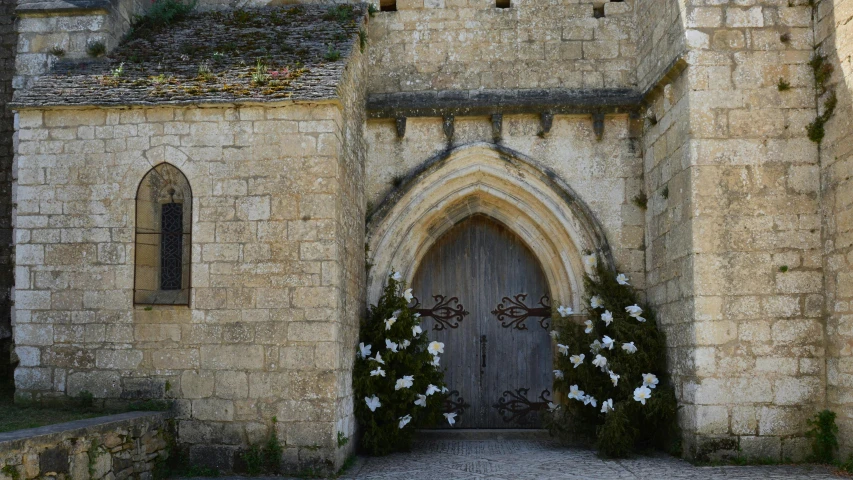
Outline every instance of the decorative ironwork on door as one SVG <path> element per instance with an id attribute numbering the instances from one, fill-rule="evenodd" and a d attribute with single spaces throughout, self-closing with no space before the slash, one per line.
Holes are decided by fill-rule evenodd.
<path id="1" fill-rule="evenodd" d="M 540 395 L 538 401 L 532 401 L 527 398 L 529 388 L 520 388 L 514 391 L 504 391 L 503 395 L 493 407 L 497 409 L 504 422 L 508 423 L 513 422 L 520 423 L 531 420 L 526 418 L 528 414 L 544 410 L 548 408 L 548 404 L 551 400 L 550 398 L 551 392 L 546 389 Z"/>
<path id="2" fill-rule="evenodd" d="M 461 417 L 465 412 L 467 408 L 470 408 L 470 404 L 465 401 L 458 390 L 452 390 L 447 395 L 444 402 L 444 413 L 456 413 L 457 417 Z"/>
<path id="3" fill-rule="evenodd" d="M 491 313 L 496 315 L 504 328 L 514 328 L 520 330 L 527 330 L 527 326 L 524 322 L 529 318 L 540 318 L 539 323 L 542 328 L 547 330 L 550 326 L 549 320 L 552 315 L 552 309 L 548 295 L 543 295 L 539 302 L 539 306 L 528 307 L 524 302 L 527 297 L 527 293 L 520 293 L 511 298 L 509 297 L 504 297 L 499 305 Z"/>
<path id="4" fill-rule="evenodd" d="M 420 308 L 420 302 L 417 297 L 413 297 L 414 304 L 411 308 L 415 310 L 423 318 L 431 317 L 436 321 L 432 329 L 438 331 L 448 328 L 455 329 L 459 327 L 459 324 L 469 313 L 459 301 L 457 297 L 448 298 L 443 295 L 433 295 L 433 299 L 437 302 L 432 308 Z M 456 303 L 455 307 L 450 305 Z"/>

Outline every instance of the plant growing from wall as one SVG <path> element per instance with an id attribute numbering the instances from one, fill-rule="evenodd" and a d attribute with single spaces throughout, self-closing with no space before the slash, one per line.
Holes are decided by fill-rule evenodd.
<path id="1" fill-rule="evenodd" d="M 609 457 L 623 457 L 644 448 L 665 448 L 678 439 L 675 420 L 677 405 L 673 388 L 669 385 L 666 374 L 665 336 L 657 327 L 654 312 L 642 302 L 626 276 L 615 272 L 600 263 L 594 254 L 583 258 L 591 273 L 584 277 L 589 319 L 581 325 L 570 317 L 571 309 L 560 307 L 554 321 L 556 329 L 551 333 L 557 343 L 555 387 L 568 398 L 562 405 L 551 404 L 544 422 L 552 435 L 568 439 L 582 436 L 593 440 L 600 453 Z"/>
<path id="2" fill-rule="evenodd" d="M 820 143 L 825 135 L 825 125 L 832 116 L 837 105 L 837 98 L 835 92 L 833 91 L 827 95 L 823 105 L 823 112 L 818 114 L 814 121 L 810 123 L 806 127 L 808 138 L 815 143 Z M 828 82 L 834 70 L 834 66 L 826 61 L 826 57 L 816 53 L 809 63 L 813 71 L 816 92 L 818 97 L 824 95 L 828 90 Z"/>
<path id="3" fill-rule="evenodd" d="M 806 431 L 806 436 L 812 439 L 812 456 L 811 460 L 822 463 L 831 463 L 834 458 L 835 452 L 838 448 L 838 427 L 836 423 L 836 413 L 829 410 L 823 410 L 807 421 L 808 425 L 812 428 Z"/>
<path id="4" fill-rule="evenodd" d="M 421 327 L 419 315 L 408 307 L 412 300 L 411 289 L 407 289 L 399 273 L 393 273 L 389 277 L 382 295 L 377 304 L 370 307 L 366 318 L 361 327 L 360 342 L 353 371 L 353 385 L 355 396 L 355 415 L 363 435 L 360 444 L 361 449 L 368 454 L 380 455 L 409 450 L 415 429 L 434 426 L 441 420 L 446 390 L 443 371 L 439 367 L 444 345 L 439 342 L 429 342 L 426 334 Z M 454 414 L 444 414 L 452 425 Z"/>

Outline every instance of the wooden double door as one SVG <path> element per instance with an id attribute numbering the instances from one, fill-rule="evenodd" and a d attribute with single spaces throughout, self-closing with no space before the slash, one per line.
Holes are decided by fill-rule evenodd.
<path id="1" fill-rule="evenodd" d="M 446 410 L 457 412 L 457 428 L 541 428 L 539 412 L 547 408 L 552 388 L 552 349 L 549 335 L 551 310 L 548 299 L 548 285 L 538 260 L 524 243 L 503 225 L 484 216 L 475 215 L 456 225 L 439 239 L 420 264 L 412 285 L 418 304 L 417 308 L 424 318 L 423 325 L 431 340 L 437 340 L 446 344 L 441 362 L 451 394 L 446 403 Z"/>

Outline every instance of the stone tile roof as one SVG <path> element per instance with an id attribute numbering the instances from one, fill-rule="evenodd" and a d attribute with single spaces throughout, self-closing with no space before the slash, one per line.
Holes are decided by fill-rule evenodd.
<path id="1" fill-rule="evenodd" d="M 57 62 L 50 73 L 39 78 L 32 88 L 16 92 L 12 106 L 25 107 L 97 105 L 103 106 L 220 103 L 246 103 L 291 100 L 315 100 L 335 98 L 337 86 L 353 48 L 359 48 L 366 9 L 364 5 L 300 5 L 195 13 L 159 32 L 126 40 L 105 59 L 80 61 L 65 60 Z"/>

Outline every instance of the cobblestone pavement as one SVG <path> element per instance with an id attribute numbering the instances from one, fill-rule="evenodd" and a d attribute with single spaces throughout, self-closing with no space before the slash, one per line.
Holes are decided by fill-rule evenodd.
<path id="1" fill-rule="evenodd" d="M 467 438 L 463 435 L 454 436 L 430 435 L 432 438 L 416 442 L 411 453 L 397 454 L 380 458 L 362 458 L 341 479 L 416 479 L 420 480 L 441 479 L 549 480 L 554 479 L 768 479 L 840 479 L 830 469 L 818 466 L 754 466 L 696 467 L 682 460 L 667 456 L 641 457 L 625 460 L 601 460 L 591 450 L 563 447 L 545 436 L 535 435 L 516 435 L 495 433 L 493 438 Z"/>

